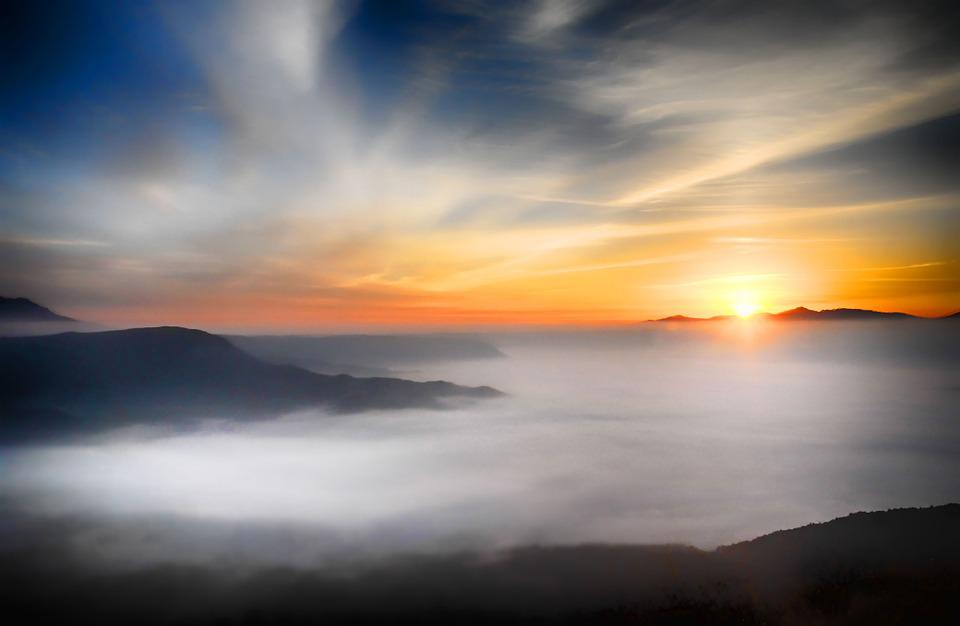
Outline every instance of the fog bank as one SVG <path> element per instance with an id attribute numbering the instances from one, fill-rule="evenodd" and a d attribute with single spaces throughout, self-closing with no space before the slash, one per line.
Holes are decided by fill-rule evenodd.
<path id="1" fill-rule="evenodd" d="M 916 359 L 916 342 L 902 360 L 876 358 L 880 331 L 847 325 L 832 335 L 798 330 L 788 340 L 669 330 L 627 341 L 611 333 L 494 338 L 507 359 L 415 363 L 404 376 L 497 386 L 510 396 L 447 410 L 374 411 L 346 416 L 308 410 L 257 423 L 235 423 L 228 417 L 187 433 L 133 428 L 76 443 L 7 449 L 4 453 L 0 490 L 33 516 L 81 515 L 121 529 L 126 521 L 161 520 L 150 533 L 153 549 L 141 550 L 122 533 L 97 543 L 104 559 L 193 559 L 237 554 L 219 527 L 267 537 L 262 550 L 244 538 L 249 558 L 297 564 L 402 553 L 483 549 L 535 544 L 686 542 L 705 548 L 855 511 L 938 504 L 960 499 L 960 424 L 956 421 L 957 379 L 955 366 L 941 359 Z M 298 546 L 280 550 L 262 529 L 268 527 Z M 943 326 L 939 345 L 950 346 L 952 327 Z M 814 338 L 828 353 L 812 350 Z"/>

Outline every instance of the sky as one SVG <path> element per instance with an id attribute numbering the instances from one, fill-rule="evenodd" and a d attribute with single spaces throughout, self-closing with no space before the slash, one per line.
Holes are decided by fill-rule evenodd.
<path id="1" fill-rule="evenodd" d="M 960 309 L 960 10 L 951 2 L 821 2 L 614 0 L 363 2 L 50 1 L 4 3 L 0 50 L 0 295 L 29 297 L 68 315 L 105 324 L 163 324 L 262 329 L 450 328 L 623 323 L 675 314 L 712 315 L 747 309 L 859 307 L 939 316 Z"/>

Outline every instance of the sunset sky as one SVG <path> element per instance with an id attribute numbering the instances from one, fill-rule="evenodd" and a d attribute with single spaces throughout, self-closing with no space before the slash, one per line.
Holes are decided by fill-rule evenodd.
<path id="1" fill-rule="evenodd" d="M 492 3 L 473 1 L 311 3 L 288 0 L 273 2 L 44 2 L 4 8 L 0 111 L 0 295 L 28 297 L 66 314 L 105 324 L 176 324 L 215 328 L 460 327 L 620 323 L 678 314 L 725 315 L 747 304 L 765 310 L 846 306 L 938 315 L 960 310 L 960 22 L 952 2 L 765 2 L 564 0 Z"/>

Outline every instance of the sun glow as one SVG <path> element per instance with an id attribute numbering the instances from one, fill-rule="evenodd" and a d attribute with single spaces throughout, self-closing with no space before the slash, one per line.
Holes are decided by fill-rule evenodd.
<path id="1" fill-rule="evenodd" d="M 738 317 L 746 319 L 757 313 L 760 309 L 759 300 L 754 293 L 750 293 L 738 292 L 731 297 L 731 305 L 733 310 Z"/>

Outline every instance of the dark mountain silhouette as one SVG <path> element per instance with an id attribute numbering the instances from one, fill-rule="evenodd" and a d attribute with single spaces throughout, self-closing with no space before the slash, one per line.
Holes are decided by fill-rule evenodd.
<path id="1" fill-rule="evenodd" d="M 0 599 L 10 623 L 173 624 L 556 624 L 679 626 L 727 625 L 808 626 L 934 624 L 957 624 L 960 610 L 960 504 L 856 514 L 829 522 L 777 533 L 711 552 L 683 546 L 589 545 L 558 547 L 525 547 L 496 553 L 394 558 L 351 568 L 349 576 L 335 566 L 309 569 L 259 568 L 240 576 L 233 565 L 175 565 L 114 569 L 83 561 L 74 549 L 76 537 L 115 536 L 95 531 L 97 522 L 73 518 L 43 518 L 5 510 L 9 523 L 0 538 Z M 273 541 L 271 531 L 285 538 L 283 545 L 296 545 L 289 529 L 266 530 L 262 525 L 245 530 L 230 522 L 230 535 L 247 545 Z M 123 532 L 146 541 L 164 525 L 134 522 L 124 531 L 112 523 L 110 533 Z M 209 536 L 213 530 L 204 526 L 199 536 Z"/>
<path id="2" fill-rule="evenodd" d="M 839 308 L 835 309 L 815 310 L 804 307 L 795 308 L 777 313 L 758 313 L 752 317 L 782 321 L 835 321 L 898 320 L 921 319 L 946 319 L 954 316 L 947 316 L 947 318 L 924 318 L 900 312 L 885 312 L 863 309 Z M 659 322 L 694 322 L 717 321 L 733 319 L 737 316 L 725 315 L 720 315 L 707 318 L 690 317 L 682 315 L 675 315 L 650 321 Z"/>
<path id="3" fill-rule="evenodd" d="M 377 408 L 438 407 L 444 397 L 487 397 L 499 394 L 491 388 L 468 388 L 441 381 L 420 383 L 390 378 L 359 378 L 316 374 L 299 368 L 266 363 L 240 350 L 224 338 L 197 330 L 173 327 L 160 327 L 117 331 L 0 338 L 0 433 L 10 438 L 92 431 L 133 422 L 168 422 L 199 417 L 258 417 L 320 404 L 342 412 Z"/>
<path id="4" fill-rule="evenodd" d="M 505 355 L 493 345 L 477 337 L 457 334 L 431 334 L 427 335 L 346 335 L 324 336 L 227 336 L 229 340 L 242 349 L 258 357 L 272 362 L 292 364 L 327 373 L 342 372 L 363 374 L 388 372 L 391 367 L 409 366 L 432 361 L 501 358 Z"/>
<path id="5" fill-rule="evenodd" d="M 730 316 L 717 316 L 710 318 L 700 318 L 687 316 L 679 314 L 651 321 L 664 322 L 678 322 L 682 323 L 689 322 L 704 322 L 722 319 L 729 319 Z"/>
<path id="6" fill-rule="evenodd" d="M 896 509 L 880 512 L 859 512 L 824 523 L 816 523 L 789 530 L 779 531 L 751 540 L 719 548 L 717 552 L 753 567 L 787 569 L 797 572 L 844 562 L 877 567 L 906 567 L 920 564 L 948 566 L 960 566 L 960 513 L 960 504 L 950 504 L 937 507 Z"/>
<path id="7" fill-rule="evenodd" d="M 0 322 L 75 322 L 76 320 L 58 314 L 45 307 L 41 306 L 26 298 L 12 298 L 0 297 Z"/>
<path id="8" fill-rule="evenodd" d="M 793 309 L 773 314 L 764 314 L 768 318 L 780 320 L 801 320 L 805 321 L 828 320 L 861 320 L 884 319 L 917 319 L 916 316 L 898 312 L 883 312 L 871 310 L 844 308 L 831 309 L 816 311 L 801 306 Z"/>

